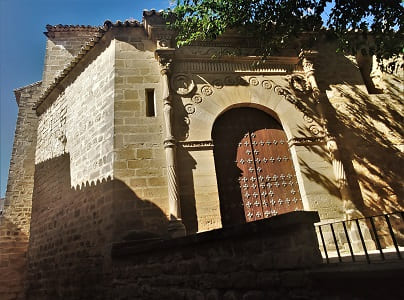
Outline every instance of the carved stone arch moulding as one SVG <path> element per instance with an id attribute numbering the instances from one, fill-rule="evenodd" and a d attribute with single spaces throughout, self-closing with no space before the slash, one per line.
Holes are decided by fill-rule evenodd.
<path id="1" fill-rule="evenodd" d="M 188 74 L 178 73 L 173 78 L 173 88 L 177 94 L 184 98 L 190 98 L 184 105 L 185 112 L 190 120 L 197 110 L 197 106 L 204 102 L 208 98 L 215 94 L 216 89 L 219 92 L 229 85 L 237 85 L 241 80 L 245 83 L 249 84 L 251 88 L 262 89 L 267 93 L 273 93 L 280 96 L 294 106 L 295 108 L 303 113 L 303 121 L 302 125 L 307 128 L 309 134 L 316 137 L 320 137 L 324 134 L 321 127 L 308 112 L 303 109 L 298 95 L 307 90 L 307 85 L 304 77 L 300 74 L 295 74 L 291 77 L 287 79 L 290 85 L 277 83 L 270 79 L 263 76 L 247 76 L 239 75 L 235 76 L 229 75 L 225 77 L 215 78 L 209 83 L 206 81 L 200 85 L 196 85 L 193 79 Z"/>

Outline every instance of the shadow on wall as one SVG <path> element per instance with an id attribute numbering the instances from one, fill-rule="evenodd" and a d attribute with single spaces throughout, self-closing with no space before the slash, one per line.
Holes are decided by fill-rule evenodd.
<path id="1" fill-rule="evenodd" d="M 402 113 L 402 93 L 400 89 L 400 79 L 392 75 L 387 75 L 389 80 L 385 80 L 384 94 L 371 95 L 356 86 L 364 84 L 357 66 L 350 60 L 341 54 L 337 54 L 328 60 L 327 68 L 320 67 L 326 63 L 320 60 L 316 73 L 320 89 L 324 92 L 331 90 L 334 98 L 328 99 L 323 97 L 322 102 L 325 109 L 325 116 L 328 121 L 330 132 L 337 137 L 337 141 L 341 156 L 347 175 L 354 203 L 359 211 L 366 216 L 375 215 L 403 210 L 404 186 L 403 188 L 404 176 L 402 169 L 404 158 L 400 150 L 404 129 L 403 125 L 404 117 Z M 306 164 L 307 176 L 321 183 L 333 194 L 337 191 L 336 186 L 323 178 L 317 171 Z M 309 149 L 329 160 L 328 151 L 321 147 L 310 147 Z M 304 129 L 300 128 L 300 134 L 304 134 Z M 336 76 L 330 76 L 331 72 Z"/>
<path id="2" fill-rule="evenodd" d="M 24 280 L 26 273 L 26 256 L 28 244 L 28 236 L 22 232 L 19 228 L 4 216 L 0 216 L 0 295 L 0 299 L 6 300 L 9 299 L 22 299 L 24 290 Z"/>
<path id="3" fill-rule="evenodd" d="M 196 168 L 197 163 L 187 150 L 180 146 L 179 146 L 177 151 L 178 165 L 180 166 L 179 171 L 179 182 L 181 189 L 181 205 L 182 219 L 185 226 L 187 234 L 193 234 L 199 232 L 198 223 L 198 218 L 196 210 L 196 204 L 193 175 L 193 172 Z"/>
<path id="4" fill-rule="evenodd" d="M 68 154 L 37 164 L 35 171 L 30 243 L 28 257 L 29 267 L 28 274 L 27 295 L 28 299 L 92 299 L 91 295 L 102 289 L 104 280 L 110 263 L 110 247 L 113 242 L 122 241 L 128 234 L 133 236 L 133 230 L 140 232 L 143 237 L 148 236 L 165 235 L 168 222 L 164 213 L 156 206 L 149 201 L 140 199 L 132 190 L 121 181 L 108 179 L 97 183 L 84 185 L 79 189 L 73 189 L 70 185 L 70 158 Z"/>

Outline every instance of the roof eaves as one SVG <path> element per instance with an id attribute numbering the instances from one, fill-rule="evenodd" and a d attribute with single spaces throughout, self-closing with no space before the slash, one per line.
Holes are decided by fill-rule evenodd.
<path id="1" fill-rule="evenodd" d="M 38 81 L 31 84 L 15 89 L 13 91 L 16 99 L 17 105 L 19 105 L 21 93 L 25 90 L 29 88 L 35 87 L 41 85 L 42 83 L 42 81 Z"/>
<path id="2" fill-rule="evenodd" d="M 56 25 L 49 25 L 49 24 L 45 26 L 47 30 L 44 34 L 49 37 L 51 33 L 60 32 L 71 32 L 75 31 L 88 32 L 97 32 L 99 29 L 99 27 L 87 25 L 64 25 L 60 24 Z"/>

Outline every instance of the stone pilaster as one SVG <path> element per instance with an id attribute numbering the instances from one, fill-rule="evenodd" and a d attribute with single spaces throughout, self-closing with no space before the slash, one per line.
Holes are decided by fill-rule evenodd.
<path id="1" fill-rule="evenodd" d="M 317 53 L 314 51 L 305 51 L 300 54 L 300 56 L 307 81 L 312 91 L 312 96 L 316 103 L 317 109 L 319 113 L 321 122 L 326 136 L 327 147 L 332 163 L 334 176 L 337 182 L 343 204 L 343 209 L 346 220 L 351 220 L 355 218 L 362 218 L 363 214 L 359 211 L 352 200 L 352 195 L 348 183 L 346 173 L 335 137 L 329 131 L 328 120 L 325 116 L 324 111 L 324 100 L 325 96 L 320 90 L 316 81 L 315 75 L 314 58 Z M 351 240 L 355 251 L 362 249 L 358 229 L 352 221 L 352 225 L 349 228 Z M 371 238 L 371 236 L 366 224 L 362 219 L 359 223 L 364 236 L 366 245 L 368 250 L 375 249 L 375 245 Z"/>
<path id="2" fill-rule="evenodd" d="M 166 157 L 166 164 L 168 180 L 168 190 L 169 212 L 169 222 L 168 229 L 170 237 L 178 237 L 186 235 L 185 227 L 182 222 L 181 218 L 181 214 L 179 190 L 176 159 L 176 141 L 173 130 L 173 123 L 174 117 L 173 113 L 172 100 L 169 83 L 170 68 L 172 61 L 172 57 L 173 51 L 170 49 L 169 49 L 158 52 L 160 65 L 161 65 L 161 72 L 163 79 L 163 95 L 162 97 L 164 109 L 165 135 L 164 146 Z"/>
<path id="3" fill-rule="evenodd" d="M 346 216 L 346 219 L 352 219 L 354 212 L 359 212 L 354 207 L 350 190 L 348 184 L 345 170 L 341 159 L 340 154 L 336 140 L 337 139 L 328 132 L 328 121 L 324 114 L 324 105 L 322 99 L 323 96 L 316 81 L 315 75 L 314 58 L 317 53 L 314 51 L 303 51 L 300 56 L 307 81 L 312 91 L 312 96 L 316 103 L 316 105 L 324 131 L 326 135 L 327 147 L 332 162 L 333 170 L 343 202 L 344 212 Z M 356 213 L 355 217 L 359 217 Z"/>

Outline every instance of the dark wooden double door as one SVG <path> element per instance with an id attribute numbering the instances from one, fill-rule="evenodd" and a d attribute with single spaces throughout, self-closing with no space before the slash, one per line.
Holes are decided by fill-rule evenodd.
<path id="1" fill-rule="evenodd" d="M 302 210 L 303 208 L 300 194 L 286 136 L 279 122 L 260 110 L 252 108 L 235 108 L 225 113 L 216 120 L 212 133 L 214 142 L 214 154 L 223 226 L 254 221 L 296 210 Z"/>

